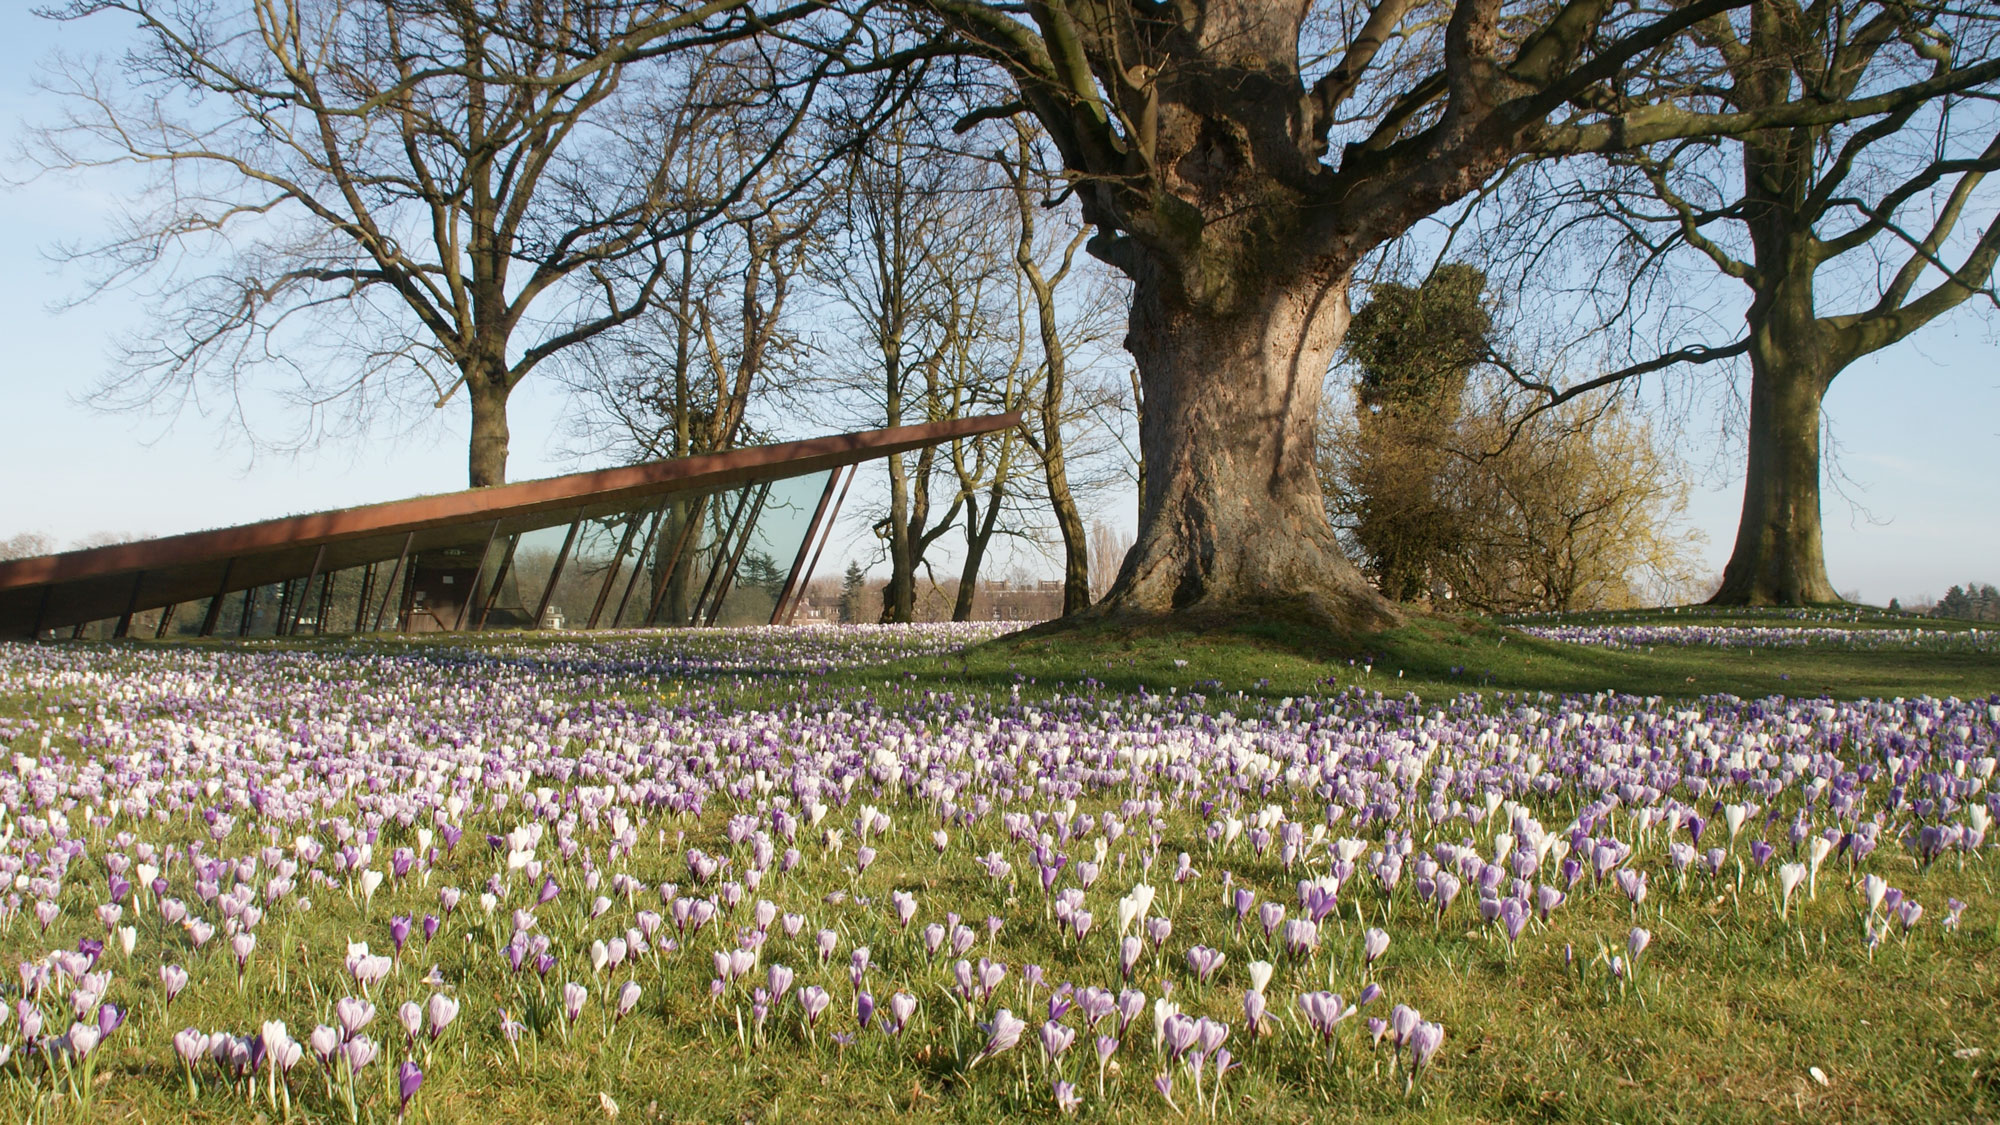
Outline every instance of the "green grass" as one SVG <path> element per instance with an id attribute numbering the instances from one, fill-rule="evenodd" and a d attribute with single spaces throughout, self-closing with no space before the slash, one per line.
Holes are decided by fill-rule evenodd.
<path id="1" fill-rule="evenodd" d="M 1609 888 L 1583 895 L 1510 951 L 1460 903 L 1442 927 L 1424 920 L 1406 894 L 1388 903 L 1358 876 L 1317 960 L 1281 967 L 1268 992 L 1283 1019 L 1295 992 L 1330 986 L 1351 997 L 1368 978 L 1356 953 L 1364 926 L 1388 925 L 1393 945 L 1373 974 L 1391 1002 L 1413 1004 L 1449 1030 L 1439 1064 L 1413 1094 L 1350 1024 L 1333 1058 L 1289 1032 L 1274 1044 L 1252 1044 L 1242 1025 L 1243 972 L 1263 941 L 1238 937 L 1221 897 L 1222 872 L 1284 902 L 1297 875 L 1243 847 L 1215 855 L 1197 809 L 1168 806 L 1160 863 L 1188 850 L 1202 876 L 1178 893 L 1158 866 L 1151 875 L 1175 922 L 1165 954 L 1143 960 L 1135 982 L 1151 999 L 1170 980 L 1186 1012 L 1227 1018 L 1243 1069 L 1229 1076 L 1217 1118 L 1246 1121 L 1982 1121 L 2000 1117 L 2000 904 L 1990 860 L 1921 869 L 1888 842 L 1868 863 L 1932 911 L 1908 938 L 1890 937 L 1870 956 L 1860 937 L 1858 895 L 1834 860 L 1781 922 L 1768 875 L 1752 869 L 1674 886 L 1655 841 L 1638 855 L 1657 881 L 1636 911 Z M 800 837 L 806 863 L 753 893 L 811 918 L 798 941 L 774 935 L 759 966 L 780 960 L 831 991 L 842 1025 L 847 950 L 868 944 L 877 999 L 901 985 L 920 995 L 925 1034 L 904 1045 L 870 1034 L 848 1049 L 802 1033 L 789 1003 L 761 1046 L 737 1037 L 742 1001 L 717 1006 L 706 997 L 708 952 L 729 944 L 720 925 L 657 971 L 593 974 L 586 947 L 613 930 L 585 919 L 567 866 L 564 897 L 542 913 L 563 960 L 547 979 L 505 973 L 491 953 L 523 886 L 487 922 L 473 902 L 383 987 L 372 1032 L 385 1043 L 362 1119 L 392 1119 L 393 1004 L 430 993 L 417 979 L 433 961 L 446 966 L 465 1011 L 428 1059 L 413 1122 L 605 1121 L 608 1095 L 623 1121 L 976 1121 L 1056 1119 L 1031 1033 L 1014 1053 L 967 1071 L 979 1033 L 956 1018 L 913 931 L 947 911 L 1008 919 L 998 939 L 974 949 L 1011 966 L 1001 996 L 1017 1014 L 1040 1006 L 1021 991 L 1023 964 L 1042 964 L 1051 980 L 1109 981 L 1116 899 L 1140 873 L 1111 867 L 1088 897 L 1098 925 L 1080 949 L 1061 935 L 1016 847 L 1016 885 L 996 887 L 967 858 L 1007 844 L 996 815 L 954 835 L 947 863 L 931 856 L 926 808 L 889 800 L 895 826 L 866 875 Z M 1203 695 L 1205 709 L 1249 712 L 1278 700 L 1357 687 L 1446 706 L 1454 697 L 1611 692 L 1676 701 L 1704 696 L 1986 696 L 2000 688 L 2000 656 L 1973 653 L 1669 648 L 1629 653 L 1532 640 L 1481 620 L 1427 617 L 1356 645 L 1288 625 L 1250 624 L 1198 631 L 1116 625 L 1008 638 L 965 653 L 775 681 L 735 678 L 551 692 L 560 702 L 685 700 L 718 710 L 871 698 L 887 716 L 935 726 L 954 705 L 986 710 L 1074 693 Z M 278 1121 L 286 1115 L 204 1073 L 204 1091 L 191 1097 L 163 1038 L 182 1025 L 253 1032 L 260 1019 L 284 1018 L 300 1038 L 348 991 L 340 955 L 351 938 L 387 947 L 386 919 L 435 909 L 437 887 L 456 883 L 473 899 L 492 866 L 482 836 L 519 824 L 518 809 L 467 818 L 464 844 L 420 885 L 388 883 L 367 911 L 341 892 L 312 889 L 313 911 L 268 920 L 242 989 L 221 936 L 201 950 L 153 916 L 130 963 L 108 954 L 132 1021 L 99 1059 L 88 1105 L 22 1077 L 18 1062 L 0 1071 L 0 1114 L 21 1121 Z M 1182 1077 L 1177 1116 L 1153 1093 L 1150 1033 L 1137 1033 L 1099 1099 L 1087 1034 L 1072 1048 L 1067 1069 L 1086 1096 L 1083 1121 L 1197 1121 Z M 86 905 L 102 898 L 102 869 L 90 862 L 66 885 L 66 913 L 45 936 L 25 917 L 0 930 L 0 965 L 103 932 Z M 625 869 L 648 884 L 687 880 L 679 855 L 651 843 L 655 829 L 716 851 L 732 802 L 716 801 L 700 819 L 656 818 Z M 130 705 L 80 691 L 0 694 L 0 715 L 83 725 Z M 1620 986 L 1596 958 L 1641 923 L 1656 935 L 1635 979 Z M 309 1059 L 293 1082 L 299 1119 L 345 1120 L 342 1102 L 325 1094 Z M 1200 941 L 1230 954 L 1216 984 L 1192 983 L 1178 953 Z M 590 986 L 586 1017 L 565 1037 L 550 993 L 568 978 Z M 325 640 L 261 646 L 403 652 L 465 643 Z M 646 985 L 638 1013 L 611 1026 L 603 1002 L 626 974 Z M 154 973 L 165 958 L 188 966 L 197 982 L 165 1012 Z M 886 911 L 891 888 L 914 890 L 922 908 L 909 934 Z M 823 923 L 842 932 L 835 964 L 818 969 L 808 938 Z M 156 645 L 92 646 L 107 664 L 137 666 Z M 496 1032 L 499 1009 L 530 1023 L 516 1053 Z M 553 651 L 575 637 L 515 637 L 474 641 Z M 1952 895 L 1971 904 L 1956 934 L 1935 925 Z M 825 903 L 835 891 L 872 896 L 873 906 Z M 388 825 L 375 862 L 411 834 Z M 89 757 L 65 734 L 51 750 L 74 761 Z M 195 827 L 179 819 L 160 833 L 185 842 Z M 240 833 L 225 846 L 233 855 L 261 843 Z M 1554 830 L 1562 809 L 1537 810 Z M 1769 614 L 1730 619 L 1778 625 Z"/>
<path id="2" fill-rule="evenodd" d="M 1659 645 L 1648 651 L 1626 651 L 1536 639 L 1478 618 L 1420 617 L 1401 628 L 1355 641 L 1333 638 L 1314 628 L 1266 621 L 1193 630 L 1161 626 L 1110 624 L 1002 638 L 958 658 L 909 661 L 897 669 L 965 681 L 989 689 L 1007 689 L 1021 676 L 1037 685 L 1074 684 L 1087 677 L 1116 692 L 1210 689 L 1276 698 L 1350 687 L 1440 700 L 1461 693 L 1621 694 L 1682 700 L 1717 694 L 1847 699 L 1931 696 L 1979 697 L 2000 690 L 2000 652 L 1859 651 L 1817 648 L 1736 649 Z M 1680 624 L 1687 617 L 1658 613 L 1550 619 L 1567 623 Z M 1774 613 L 1737 612 L 1704 624 L 1748 624 L 1782 627 L 1800 623 Z M 1871 616 L 1843 627 L 1909 628 L 1908 619 Z M 1921 627 L 1963 630 L 1965 624 L 1924 622 Z"/>

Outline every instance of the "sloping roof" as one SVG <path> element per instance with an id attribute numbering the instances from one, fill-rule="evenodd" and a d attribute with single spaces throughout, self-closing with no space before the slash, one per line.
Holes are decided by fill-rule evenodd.
<path id="1" fill-rule="evenodd" d="M 0 637 L 31 637 L 44 630 L 185 602 L 305 576 L 318 559 L 323 572 L 397 558 L 407 544 L 412 552 L 480 545 L 497 526 L 502 535 L 564 521 L 628 511 L 642 501 L 681 493 L 694 494 L 814 473 L 958 438 L 1005 430 L 1021 419 L 1018 412 L 808 439 L 316 513 L 0 563 Z"/>

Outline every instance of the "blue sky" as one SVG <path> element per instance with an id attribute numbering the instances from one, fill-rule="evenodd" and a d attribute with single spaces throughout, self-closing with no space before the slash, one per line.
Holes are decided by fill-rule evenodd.
<path id="1" fill-rule="evenodd" d="M 0 497 L 0 539 L 21 531 L 45 531 L 64 543 L 95 532 L 166 533 L 464 487 L 464 407 L 456 402 L 411 433 L 368 443 L 325 448 L 303 457 L 248 456 L 238 437 L 192 414 L 177 421 L 99 413 L 75 400 L 106 371 L 109 340 L 144 316 L 135 298 L 118 292 L 58 313 L 52 305 L 81 291 L 82 274 L 54 268 L 44 253 L 53 241 L 99 233 L 117 205 L 118 183 L 107 178 L 38 181 L 0 193 L 0 392 Z M 1873 601 L 1941 594 L 1954 582 L 2000 580 L 2000 362 L 1992 310 L 1967 308 L 1896 349 L 1858 363 L 1837 380 L 1826 402 L 1847 491 L 1860 508 L 1830 489 L 1825 507 L 1828 567 L 1836 587 Z M 88 54 L 111 29 L 55 25 L 30 16 L 21 4 L 0 10 L 0 125 L 7 139 L 0 166 L 11 180 L 25 173 L 14 152 L 23 124 L 47 119 L 55 107 L 38 101 L 30 80 L 38 62 L 54 47 Z M 1707 536 L 1705 555 L 1718 573 L 1731 545 L 1741 492 L 1741 468 L 1713 443 L 1720 419 L 1695 416 L 1685 428 L 1698 438 L 1686 452 L 1698 473 L 1691 524 Z M 584 467 L 564 457 L 560 399 L 528 390 L 515 400 L 511 479 L 526 479 Z M 1106 512 L 1130 513 L 1130 498 L 1107 499 Z"/>

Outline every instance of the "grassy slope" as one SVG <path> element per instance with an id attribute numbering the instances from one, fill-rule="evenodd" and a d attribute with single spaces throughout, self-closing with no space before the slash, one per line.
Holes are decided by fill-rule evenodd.
<path id="1" fill-rule="evenodd" d="M 1400 629 L 1357 642 L 1338 640 L 1311 628 L 1264 622 L 1193 631 L 1152 626 L 1094 625 L 1080 630 L 1018 634 L 977 648 L 961 659 L 907 662 L 905 669 L 939 673 L 992 687 L 1009 687 L 1021 676 L 1041 685 L 1090 677 L 1115 692 L 1206 686 L 1279 697 L 1357 685 L 1391 694 L 1414 692 L 1427 699 L 1467 692 L 1619 693 L 1677 699 L 1724 693 L 1749 698 L 1779 695 L 1844 699 L 1925 695 L 1971 697 L 2000 691 L 2000 653 L 1657 647 L 1648 651 L 1625 651 L 1535 639 L 1481 619 L 1420 617 Z M 1578 615 L 1564 623 L 1810 625 L 1784 614 L 1741 612 L 1697 617 L 1672 614 Z M 1911 628 L 1911 620 L 1881 615 L 1837 623 L 1843 628 Z"/>

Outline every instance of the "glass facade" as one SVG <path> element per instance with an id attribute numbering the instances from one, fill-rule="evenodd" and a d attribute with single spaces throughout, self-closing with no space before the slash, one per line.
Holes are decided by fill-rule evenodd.
<path id="1" fill-rule="evenodd" d="M 423 633 L 494 629 L 591 629 L 753 624 L 786 620 L 814 565 L 858 465 L 874 458 L 1018 425 L 1018 414 L 1003 414 L 809 439 L 297 516 L 0 563 L 0 637 L 277 637 L 380 632 Z"/>
<path id="2" fill-rule="evenodd" d="M 786 591 L 809 580 L 801 571 L 813 545 L 830 529 L 829 483 L 838 471 L 824 471 L 712 493 L 647 498 L 634 507 L 591 507 L 488 523 L 461 541 L 337 570 L 327 571 L 134 615 L 130 635 L 271 637 L 386 632 L 422 633 L 535 628 L 555 630 L 775 623 Z M 78 636 L 109 638 L 117 632 L 117 618 L 83 625 Z"/>

